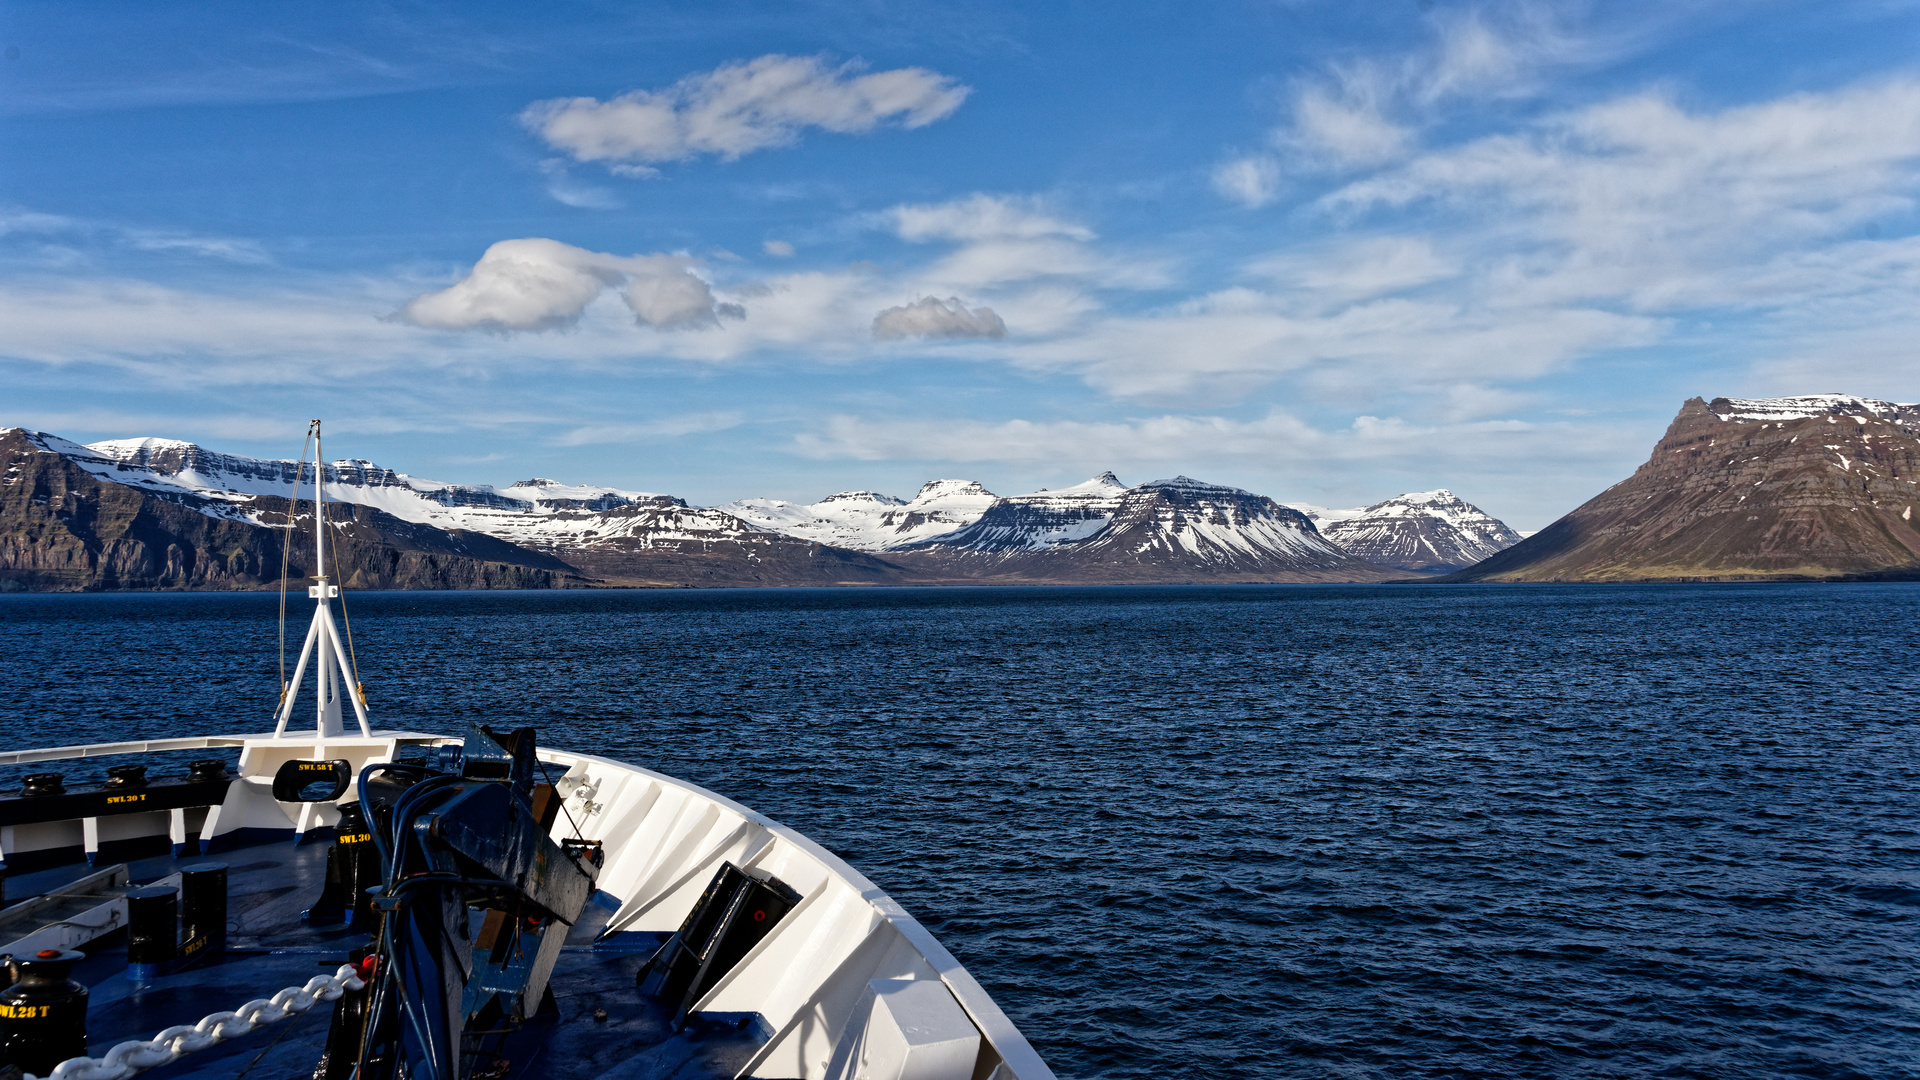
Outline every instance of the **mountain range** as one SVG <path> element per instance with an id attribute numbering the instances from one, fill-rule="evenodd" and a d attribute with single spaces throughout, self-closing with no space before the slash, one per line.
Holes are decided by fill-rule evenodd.
<path id="1" fill-rule="evenodd" d="M 431 588 L 1002 583 L 1350 582 L 1592 582 L 1920 577 L 1920 406 L 1838 394 L 1777 398 L 1688 400 L 1638 471 L 1526 539 L 1445 489 L 1412 493 L 1348 510 L 1279 501 L 1182 476 L 1129 486 L 1109 471 L 1072 487 L 1000 497 L 973 480 L 935 479 L 909 499 L 868 491 L 843 492 L 809 505 L 760 498 L 703 508 L 666 494 L 531 478 L 500 488 L 429 481 L 356 459 L 325 466 L 339 580 L 354 588 Z M 158 439 L 111 440 L 83 446 L 47 433 L 0 428 L 0 589 L 258 588 L 310 574 L 311 504 L 292 502 L 296 463 L 224 454 L 186 442 Z"/>
<path id="2" fill-rule="evenodd" d="M 1378 581 L 1437 572 L 1473 561 L 1512 531 L 1446 492 L 1423 493 L 1337 514 L 1348 540 L 1331 540 L 1310 515 L 1251 492 L 1179 477 L 1128 487 L 1110 472 L 1071 488 L 1002 497 L 969 480 L 933 480 L 910 500 L 867 491 L 844 492 L 810 505 L 755 498 L 715 507 L 696 507 L 667 494 L 527 479 L 502 488 L 428 481 L 360 460 L 340 460 L 324 468 L 339 560 L 335 578 L 354 588 L 814 585 L 823 584 Z M 297 463 L 224 454 L 186 442 L 148 438 L 77 444 L 51 434 L 0 428 L 0 587 L 43 589 L 256 588 L 277 583 L 283 556 L 295 578 L 310 574 L 311 508 L 292 502 Z"/>

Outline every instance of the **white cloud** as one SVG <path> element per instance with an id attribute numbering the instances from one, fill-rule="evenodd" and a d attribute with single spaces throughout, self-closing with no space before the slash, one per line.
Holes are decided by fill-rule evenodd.
<path id="1" fill-rule="evenodd" d="M 1432 53 L 1412 60 L 1408 79 L 1417 98 L 1428 103 L 1448 96 L 1505 91 L 1524 79 L 1535 61 L 1548 51 L 1547 44 L 1559 40 L 1550 27 L 1537 18 L 1503 33 L 1489 25 L 1484 12 L 1472 9 L 1443 16 L 1437 22 L 1438 42 Z"/>
<path id="2" fill-rule="evenodd" d="M 557 440 L 560 445 L 571 446 L 644 442 L 728 430 L 745 422 L 739 413 L 728 411 L 711 411 L 698 413 L 676 413 L 660 419 L 639 423 L 596 424 L 577 426 L 563 433 Z"/>
<path id="3" fill-rule="evenodd" d="M 1256 208 L 1271 202 L 1278 193 L 1280 178 L 1279 165 L 1269 156 L 1248 156 L 1224 162 L 1214 168 L 1211 179 L 1216 190 L 1224 196 L 1249 208 Z"/>
<path id="4" fill-rule="evenodd" d="M 1294 104 L 1292 128 L 1280 137 L 1283 144 L 1293 144 L 1311 157 L 1327 159 L 1338 167 L 1375 165 L 1399 157 L 1412 142 L 1411 130 L 1385 119 L 1379 94 L 1371 79 L 1352 79 L 1338 96 L 1318 87 L 1307 87 L 1299 93 Z"/>
<path id="5" fill-rule="evenodd" d="M 181 252 L 202 257 L 250 265 L 263 265 L 273 261 L 257 242 L 249 240 L 198 236 L 149 230 L 127 229 L 122 234 L 129 245 L 139 250 L 159 252 Z"/>
<path id="6" fill-rule="evenodd" d="M 1660 94 L 1636 94 L 1551 119 L 1533 130 L 1487 138 L 1419 156 L 1402 166 L 1345 186 L 1322 202 L 1336 211 L 1397 210 L 1423 201 L 1451 205 L 1482 221 L 1488 237 L 1504 247 L 1504 258 L 1488 275 L 1504 296 L 1525 303 L 1611 299 L 1653 312 L 1715 305 L 1794 304 L 1825 289 L 1823 281 L 1857 272 L 1833 264 L 1839 235 L 1880 215 L 1907 211 L 1920 194 L 1920 80 L 1898 79 L 1712 112 L 1690 113 Z"/>
<path id="7" fill-rule="evenodd" d="M 1440 12 L 1428 20 L 1434 36 L 1427 45 L 1396 58 L 1363 58 L 1343 61 L 1294 80 L 1286 95 L 1287 120 L 1267 133 L 1275 153 L 1233 157 L 1215 168 L 1211 179 L 1218 194 L 1251 209 L 1269 204 L 1278 196 L 1283 173 L 1350 172 L 1405 159 L 1417 149 L 1422 128 L 1430 125 L 1438 108 L 1454 99 L 1518 97 L 1536 90 L 1542 69 L 1593 60 L 1609 50 L 1604 43 L 1577 40 L 1559 28 L 1549 8 L 1517 3 L 1501 10 L 1497 18 L 1482 8 Z"/>
<path id="8" fill-rule="evenodd" d="M 779 258 L 792 258 L 796 253 L 794 245 L 789 242 L 777 239 L 764 241 L 762 247 L 766 254 Z"/>
<path id="9" fill-rule="evenodd" d="M 587 306 L 609 287 L 617 288 L 638 322 L 661 330 L 718 326 L 720 317 L 745 317 L 741 306 L 717 302 L 708 283 L 691 272 L 692 260 L 677 256 L 660 255 L 621 257 L 582 249 L 553 240 L 533 238 L 501 241 L 492 245 L 463 280 L 446 289 L 416 297 L 397 312 L 399 319 L 426 328 L 448 330 L 482 330 L 497 333 L 562 329 L 577 324 Z"/>
<path id="10" fill-rule="evenodd" d="M 283 356 L 337 350 L 363 360 L 496 368 L 544 362 L 613 366 L 643 356 L 691 364 L 903 362 L 897 337 L 962 335 L 961 354 L 1082 382 L 1104 397 L 1204 410 L 1262 391 L 1356 402 L 1418 399 L 1437 416 L 1487 416 L 1524 399 L 1529 382 L 1622 349 L 1646 347 L 1707 324 L 1760 365 L 1784 356 L 1779 368 L 1920 371 L 1897 345 L 1920 334 L 1920 237 L 1868 237 L 1862 226 L 1920 205 L 1920 81 L 1893 80 L 1728 109 L 1690 110 L 1660 95 L 1637 94 L 1409 157 L 1347 184 L 1299 219 L 1305 241 L 1240 266 L 1236 285 L 1196 293 L 1170 255 L 1105 241 L 1054 201 L 990 194 L 888 208 L 857 220 L 925 248 L 892 251 L 893 265 L 789 272 L 738 282 L 749 266 L 704 268 L 681 255 L 615 256 L 541 239 L 498 244 L 459 284 L 315 278 L 309 293 L 219 297 L 124 282 L 62 292 L 44 283 L 0 287 L 0 351 L 58 363 L 77 357 L 258 356 L 249 380 L 303 377 Z M 485 335 L 424 335 L 372 317 L 415 293 L 403 314 L 415 324 L 448 329 L 572 330 L 504 343 Z M 657 328 L 707 326 L 705 334 L 634 334 L 627 314 Z M 1129 291 L 1166 289 L 1186 299 L 1139 301 Z"/>
<path id="11" fill-rule="evenodd" d="M 1324 389 L 1406 385 L 1418 381 L 1530 379 L 1551 372 L 1597 350 L 1649 343 L 1662 329 L 1657 321 L 1586 308 L 1487 309 L 1463 306 L 1452 300 L 1385 297 L 1333 308 L 1289 305 L 1288 298 L 1250 289 L 1228 289 L 1161 311 L 1096 319 L 1074 334 L 1022 347 L 1012 359 L 1032 369 L 1071 372 L 1114 396 L 1144 400 L 1172 394 L 1214 400 L 1238 395 L 1285 375 L 1312 379 Z"/>
<path id="12" fill-rule="evenodd" d="M 95 361 L 122 361 L 151 370 L 174 372 L 173 358 L 184 355 L 245 356 L 250 362 L 223 368 L 223 379 L 250 374 L 263 379 L 299 378 L 292 366 L 262 358 L 335 354 L 343 371 L 359 370 L 363 357 L 387 352 L 386 346 L 398 331 L 373 319 L 377 298 L 304 294 L 273 296 L 236 296 L 184 291 L 141 281 L 56 279 L 0 286 L 0 349 L 8 356 L 55 365 Z"/>
<path id="13" fill-rule="evenodd" d="M 954 462 L 1081 462 L 1094 469 L 1119 464 L 1150 466 L 1233 462 L 1334 468 L 1358 462 L 1395 462 L 1412 469 L 1473 464 L 1476 469 L 1495 469 L 1517 451 L 1562 460 L 1587 458 L 1595 441 L 1632 447 L 1604 429 L 1582 430 L 1565 421 L 1499 419 L 1452 422 L 1412 421 L 1397 417 L 1359 416 L 1343 428 L 1323 429 L 1278 409 L 1251 420 L 1204 414 L 1169 414 L 1109 421 L 1053 420 L 980 421 L 934 416 L 872 418 L 841 414 L 826 419 L 818 428 L 795 437 L 795 450 L 803 456 L 818 459 L 887 460 L 934 460 Z"/>
<path id="14" fill-rule="evenodd" d="M 815 460 L 912 461 L 1005 465 L 1026 473 L 1081 475 L 1109 468 L 1161 474 L 1177 472 L 1245 487 L 1277 499 L 1319 502 L 1328 505 L 1363 505 L 1401 492 L 1449 486 L 1498 515 L 1505 505 L 1524 514 L 1510 519 L 1518 528 L 1537 528 L 1618 478 L 1619 471 L 1644 458 L 1649 435 L 1612 420 L 1574 421 L 1556 418 L 1474 420 L 1361 415 L 1343 426 L 1317 426 L 1281 409 L 1251 419 L 1173 413 L 1108 420 L 976 420 L 937 415 L 871 417 L 836 414 L 794 439 L 794 452 Z"/>
<path id="15" fill-rule="evenodd" d="M 978 338 L 1003 338 L 1007 333 L 1005 322 L 991 308 L 982 306 L 970 310 L 957 297 L 943 301 L 934 297 L 926 297 L 904 305 L 885 309 L 875 316 L 872 323 L 872 335 L 879 340 L 895 340 L 911 337 Z"/>
<path id="16" fill-rule="evenodd" d="M 541 171 L 548 176 L 546 190 L 550 197 L 566 205 L 582 209 L 605 210 L 621 209 L 625 205 L 614 193 L 603 187 L 580 181 L 572 176 L 564 160 L 550 159 L 541 163 Z"/>
<path id="17" fill-rule="evenodd" d="M 683 160 L 708 153 L 730 161 L 753 151 L 794 143 L 809 126 L 837 133 L 863 133 L 888 122 L 915 129 L 953 114 L 970 91 L 952 79 L 921 67 L 862 74 L 855 63 L 831 67 L 823 58 L 770 55 L 687 77 L 662 91 L 635 90 L 605 101 L 583 96 L 534 102 L 521 115 L 522 122 L 550 145 L 579 161 L 610 162 L 631 174 L 650 175 L 649 163 Z"/>
<path id="18" fill-rule="evenodd" d="M 1093 230 L 1055 214 L 1040 199 L 976 194 L 942 203 L 900 205 L 869 217 L 867 221 L 913 243 L 949 242 L 959 244 L 953 251 L 913 274 L 912 289 L 924 295 L 955 292 L 973 293 L 1041 279 L 1076 279 L 1089 285 L 1129 289 L 1159 287 L 1169 282 L 1164 260 L 1138 255 L 1122 258 L 1101 254 L 1090 246 L 1097 238 Z"/>
<path id="19" fill-rule="evenodd" d="M 1305 246 L 1257 259 L 1247 266 L 1251 273 L 1272 279 L 1280 288 L 1312 293 L 1333 304 L 1395 293 L 1456 277 L 1462 271 L 1455 261 L 1439 253 L 1428 238 L 1397 235 L 1384 235 Z"/>
<path id="20" fill-rule="evenodd" d="M 880 218 L 902 239 L 912 242 L 943 240 L 967 242 L 990 240 L 1031 240 L 1055 237 L 1084 242 L 1094 240 L 1095 234 L 1086 227 L 1060 219 L 1046 211 L 1037 199 L 977 194 L 943 203 L 899 205 L 886 211 Z"/>
<path id="21" fill-rule="evenodd" d="M 19 235 L 82 239 L 93 238 L 141 251 L 185 254 L 241 264 L 257 265 L 271 263 L 271 257 L 258 242 L 247 239 L 201 235 L 172 230 L 143 228 L 23 210 L 0 210 L 0 236 Z"/>

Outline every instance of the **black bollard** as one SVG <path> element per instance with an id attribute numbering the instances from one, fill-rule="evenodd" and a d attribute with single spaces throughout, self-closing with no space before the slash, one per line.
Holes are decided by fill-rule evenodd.
<path id="1" fill-rule="evenodd" d="M 167 886 L 149 886 L 131 890 L 127 893 L 128 923 L 128 977 L 131 982 L 142 983 L 168 973 L 173 967 L 178 952 L 178 894 L 174 888 Z"/>
<path id="2" fill-rule="evenodd" d="M 23 779 L 22 795 L 26 797 L 37 797 L 63 794 L 65 791 L 63 782 L 64 776 L 60 773 L 39 773 L 26 775 Z"/>
<path id="3" fill-rule="evenodd" d="M 81 952 L 48 949 L 15 961 L 20 976 L 17 982 L 0 993 L 0 1061 L 45 1078 L 64 1060 L 86 1056 L 86 1019 L 88 988 L 70 978 L 72 965 L 85 957 Z"/>
<path id="4" fill-rule="evenodd" d="M 181 916 L 183 926 L 181 964 L 199 963 L 223 953 L 226 939 L 228 905 L 227 864 L 208 862 L 190 865 L 182 869 Z"/>
<path id="5" fill-rule="evenodd" d="M 146 774 L 147 766 L 141 765 L 118 765 L 107 768 L 108 778 L 107 787 L 141 787 L 147 784 Z"/>
<path id="6" fill-rule="evenodd" d="M 365 815 L 357 801 L 339 806 L 340 817 L 334 842 L 327 852 L 326 873 L 321 893 L 304 917 L 309 922 L 327 924 L 344 921 L 356 930 L 370 927 L 369 888 L 381 886 L 383 870 L 379 854 L 373 843 Z"/>

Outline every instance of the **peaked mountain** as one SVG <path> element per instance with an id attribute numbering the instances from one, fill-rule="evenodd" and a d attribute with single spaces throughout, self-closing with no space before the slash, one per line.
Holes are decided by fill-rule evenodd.
<path id="1" fill-rule="evenodd" d="M 1443 574 L 1467 568 L 1520 541 L 1521 537 L 1511 528 L 1445 489 L 1404 494 L 1355 511 L 1322 511 L 1316 522 L 1324 536 L 1353 555 L 1382 566 L 1424 574 Z"/>
<path id="2" fill-rule="evenodd" d="M 1359 581 L 1384 580 L 1392 573 L 1353 557 L 1323 538 L 1304 515 L 1250 492 L 1182 477 L 1124 488 L 1110 473 L 1072 488 L 1000 500 L 968 528 L 890 552 L 903 565 L 954 578 L 1036 582 L 1125 583 Z"/>
<path id="3" fill-rule="evenodd" d="M 911 501 L 868 491 L 841 492 L 809 505 L 769 499 L 746 499 L 713 508 L 767 529 L 816 542 L 861 551 L 879 552 L 929 539 L 968 526 L 997 501 L 995 496 L 975 481 L 946 479 L 927 482 Z"/>
<path id="4" fill-rule="evenodd" d="M 1688 399 L 1644 465 L 1636 472 L 1538 533 L 1445 581 L 1500 581 L 1754 580 L 1859 577 L 1920 577 L 1920 524 L 1913 515 L 1920 498 L 1920 407 L 1837 394 L 1769 399 Z"/>

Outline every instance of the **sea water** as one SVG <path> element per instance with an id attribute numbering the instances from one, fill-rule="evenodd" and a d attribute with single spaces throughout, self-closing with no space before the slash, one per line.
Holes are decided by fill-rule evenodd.
<path id="1" fill-rule="evenodd" d="M 1435 586 L 778 590 L 363 594 L 348 597 L 356 653 L 379 726 L 457 732 L 466 721 L 538 725 L 543 743 L 621 757 L 701 784 L 790 824 L 842 855 L 914 913 L 971 970 L 1062 1077 L 1920 1077 L 1920 585 Z M 276 599 L 265 594 L 0 596 L 0 714 L 10 747 L 264 729 L 276 697 Z M 297 646 L 310 606 L 296 595 L 288 632 Z"/>

